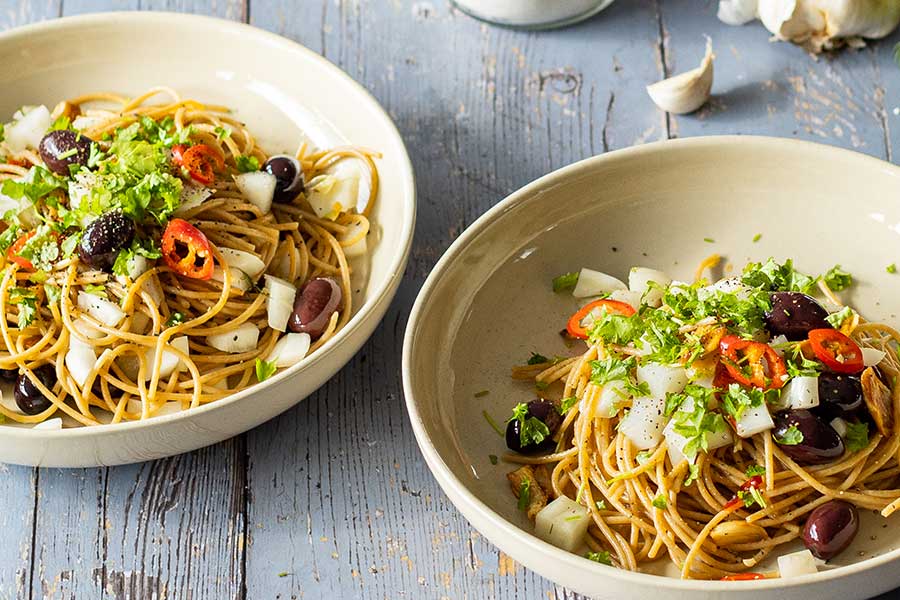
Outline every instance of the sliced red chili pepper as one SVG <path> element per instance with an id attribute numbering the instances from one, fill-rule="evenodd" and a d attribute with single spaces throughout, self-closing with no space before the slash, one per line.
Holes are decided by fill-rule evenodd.
<path id="1" fill-rule="evenodd" d="M 198 229 L 183 219 L 176 218 L 169 222 L 163 234 L 161 246 L 161 251 L 165 262 L 175 273 L 191 278 L 205 280 L 209 279 L 213 276 L 214 266 L 211 244 L 205 235 Z"/>
<path id="2" fill-rule="evenodd" d="M 600 299 L 589 303 L 582 308 L 570 317 L 567 324 L 567 331 L 571 336 L 581 339 L 587 339 L 588 335 L 586 330 L 582 324 L 583 319 L 596 308 L 604 308 L 607 313 L 629 317 L 635 314 L 635 309 L 629 304 L 614 300 Z"/>
<path id="3" fill-rule="evenodd" d="M 787 373 L 785 363 L 772 347 L 764 343 L 743 339 L 733 335 L 724 336 L 720 343 L 721 360 L 731 377 L 737 382 L 746 386 L 753 386 L 765 389 L 778 389 L 784 385 Z"/>
<path id="4" fill-rule="evenodd" d="M 835 373 L 849 374 L 857 373 L 863 370 L 864 364 L 861 349 L 854 341 L 836 329 L 813 329 L 808 334 L 810 345 L 817 358 Z"/>
<path id="5" fill-rule="evenodd" d="M 767 579 L 766 575 L 761 573 L 755 572 L 747 572 L 743 573 L 738 573 L 731 575 L 725 576 L 720 579 L 722 581 L 746 581 Z"/>
<path id="6" fill-rule="evenodd" d="M 23 234 L 8 248 L 6 256 L 8 260 L 17 264 L 22 268 L 28 270 L 34 270 L 33 264 L 27 259 L 19 255 L 19 254 L 27 242 L 37 232 L 33 230 Z"/>
<path id="7" fill-rule="evenodd" d="M 199 144 L 187 148 L 183 145 L 177 145 L 173 147 L 173 161 L 184 168 L 193 179 L 205 185 L 212 183 L 215 179 L 215 172 L 224 168 L 224 159 L 218 151 L 205 144 Z"/>

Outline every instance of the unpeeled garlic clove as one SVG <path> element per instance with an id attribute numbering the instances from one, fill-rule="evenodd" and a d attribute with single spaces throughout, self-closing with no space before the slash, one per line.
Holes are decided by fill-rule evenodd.
<path id="1" fill-rule="evenodd" d="M 709 99 L 713 80 L 713 55 L 711 39 L 707 38 L 706 53 L 699 67 L 663 80 L 648 86 L 647 91 L 654 103 L 664 111 L 675 114 L 684 114 L 692 112 L 699 108 Z"/>

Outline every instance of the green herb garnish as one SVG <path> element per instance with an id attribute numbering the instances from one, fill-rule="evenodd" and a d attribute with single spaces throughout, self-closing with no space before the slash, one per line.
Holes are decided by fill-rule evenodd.
<path id="1" fill-rule="evenodd" d="M 886 267 L 886 269 L 887 273 L 891 274 L 895 274 L 897 271 L 897 267 L 895 263 L 892 263 Z M 897 45 L 900 46 L 900 44 Z"/>
<path id="2" fill-rule="evenodd" d="M 847 422 L 846 426 L 847 430 L 845 435 L 845 439 L 847 443 L 847 448 L 853 452 L 861 450 L 867 447 L 869 442 L 868 433 L 868 425 L 865 423 L 859 423 Z"/>
<path id="3" fill-rule="evenodd" d="M 579 277 L 579 272 L 569 272 L 571 273 L 566 273 L 557 277 L 552 280 L 552 287 L 554 292 L 560 292 L 566 290 L 573 289 L 577 284 Z"/>
<path id="4" fill-rule="evenodd" d="M 550 359 L 538 353 L 532 352 L 531 351 L 531 355 L 527 362 L 528 365 L 535 365 L 550 362 Z"/>
<path id="5" fill-rule="evenodd" d="M 590 551 L 585 554 L 585 558 L 598 563 L 609 566 L 612 566 L 611 556 L 609 551 L 602 551 L 596 552 Z"/>
<path id="6" fill-rule="evenodd" d="M 513 414 L 507 422 L 519 421 L 520 445 L 524 447 L 531 445 L 537 445 L 541 443 L 550 436 L 550 431 L 546 424 L 542 421 L 529 415 L 528 409 L 528 405 L 524 403 L 519 403 L 513 410 Z"/>
<path id="7" fill-rule="evenodd" d="M 238 171 L 243 173 L 257 171 L 260 169 L 259 161 L 256 156 L 245 155 L 242 155 L 235 157 L 236 166 Z"/>
<path id="8" fill-rule="evenodd" d="M 531 498 L 531 479 L 524 479 L 520 484 L 518 501 L 517 506 L 518 510 L 526 510 L 530 504 Z"/>
<path id="9" fill-rule="evenodd" d="M 492 428 L 499 436 L 504 437 L 504 432 L 496 422 L 490 415 L 487 410 L 483 410 L 482 413 L 483 417 Z"/>
<path id="10" fill-rule="evenodd" d="M 489 460 L 493 466 L 498 464 L 498 458 L 496 455 L 490 454 L 489 456 Z"/>
<path id="11" fill-rule="evenodd" d="M 580 400 L 575 396 L 571 396 L 561 400 L 558 410 L 560 415 L 564 415 L 568 413 L 574 405 L 576 405 Z"/>
<path id="12" fill-rule="evenodd" d="M 273 375 L 277 372 L 276 362 L 275 360 L 267 361 L 257 358 L 255 362 L 255 369 L 257 378 L 259 382 L 264 381 Z"/>
<path id="13" fill-rule="evenodd" d="M 745 471 L 746 477 L 750 478 L 763 475 L 766 471 L 765 467 L 755 464 L 749 466 Z"/>
<path id="14" fill-rule="evenodd" d="M 794 423 L 780 436 L 775 436 L 775 441 L 782 445 L 797 445 L 803 442 L 804 436 Z"/>
<path id="15" fill-rule="evenodd" d="M 842 270 L 840 265 L 835 265 L 823 276 L 823 280 L 830 289 L 834 291 L 841 291 L 851 286 L 852 284 L 852 274 Z"/>
<path id="16" fill-rule="evenodd" d="M 853 309 L 848 306 L 846 306 L 838 311 L 828 315 L 825 320 L 836 329 L 840 329 L 844 322 L 852 318 L 855 313 Z"/>
<path id="17" fill-rule="evenodd" d="M 654 498 L 651 503 L 653 507 L 660 509 L 667 509 L 667 502 L 666 497 L 662 494 L 660 494 Z"/>

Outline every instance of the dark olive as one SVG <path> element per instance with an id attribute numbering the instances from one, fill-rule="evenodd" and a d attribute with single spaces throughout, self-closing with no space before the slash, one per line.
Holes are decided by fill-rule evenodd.
<path id="1" fill-rule="evenodd" d="M 17 368 L 12 369 L 0 369 L 0 380 L 10 382 L 14 382 L 18 378 L 19 372 Z"/>
<path id="2" fill-rule="evenodd" d="M 46 134 L 39 143 L 38 151 L 47 168 L 58 175 L 69 176 L 71 165 L 87 166 L 93 140 L 77 132 L 69 130 L 55 130 Z"/>
<path id="3" fill-rule="evenodd" d="M 521 428 L 522 424 L 519 419 L 514 419 L 508 422 L 505 435 L 507 447 L 511 450 L 525 454 L 529 454 L 552 450 L 556 445 L 552 437 L 561 422 L 561 417 L 555 404 L 548 400 L 538 399 L 527 403 L 527 415 L 524 419 L 534 418 L 546 425 L 550 434 L 537 444 L 529 442 L 523 446 L 521 438 Z"/>
<path id="4" fill-rule="evenodd" d="M 45 397 L 32 380 L 23 372 L 18 376 L 14 390 L 14 397 L 17 405 L 26 415 L 36 415 L 48 409 L 53 403 Z M 50 364 L 44 364 L 32 370 L 37 378 L 48 390 L 52 390 L 56 380 L 55 368 Z"/>
<path id="5" fill-rule="evenodd" d="M 111 271 L 119 252 L 130 244 L 135 234 L 135 226 L 133 221 L 127 217 L 120 211 L 110 211 L 91 222 L 85 229 L 78 247 L 78 251 L 81 261 L 98 270 Z"/>
<path id="6" fill-rule="evenodd" d="M 804 527 L 802 537 L 805 546 L 818 558 L 828 560 L 840 553 L 851 543 L 859 528 L 859 519 L 857 509 L 850 503 L 839 500 L 832 500 L 814 509 L 809 516 Z"/>
<path id="7" fill-rule="evenodd" d="M 860 376 L 829 373 L 820 373 L 818 380 L 819 406 L 813 408 L 812 412 L 828 421 L 838 417 L 847 420 L 851 420 L 855 417 L 867 417 L 867 412 L 865 408 Z"/>
<path id="8" fill-rule="evenodd" d="M 814 329 L 833 328 L 826 320 L 828 313 L 816 300 L 805 294 L 798 292 L 775 292 L 770 295 L 771 303 L 771 310 L 765 313 L 764 318 L 766 327 L 773 336 L 784 335 L 788 340 L 795 341 L 805 339 L 809 331 Z"/>
<path id="9" fill-rule="evenodd" d="M 838 433 L 827 423 L 808 410 L 800 410 L 783 411 L 774 415 L 773 419 L 775 426 L 773 434 L 781 450 L 792 459 L 802 464 L 818 464 L 830 462 L 843 454 L 844 450 L 844 444 Z M 795 435 L 794 428 L 799 431 L 800 436 Z M 798 443 L 784 443 L 794 441 Z M 802 436 L 799 440 L 793 439 Z"/>
<path id="10" fill-rule="evenodd" d="M 287 155 L 277 155 L 271 157 L 264 163 L 262 170 L 271 174 L 276 177 L 276 186 L 273 201 L 283 203 L 289 203 L 303 190 L 305 185 L 303 172 L 299 163 L 295 158 Z"/>
<path id="11" fill-rule="evenodd" d="M 339 309 L 342 299 L 342 291 L 339 285 L 333 278 L 315 278 L 303 286 L 295 298 L 293 310 L 288 322 L 288 327 L 292 332 L 307 333 L 314 339 L 322 335 L 335 311 Z"/>

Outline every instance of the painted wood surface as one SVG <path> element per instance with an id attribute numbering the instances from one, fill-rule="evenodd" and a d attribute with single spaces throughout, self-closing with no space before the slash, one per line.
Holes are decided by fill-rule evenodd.
<path id="1" fill-rule="evenodd" d="M 341 598 L 577 598 L 514 563 L 472 529 L 439 490 L 419 454 L 406 417 L 400 385 L 400 348 L 406 317 L 417 290 L 441 253 L 469 223 L 515 188 L 555 168 L 598 153 L 665 138 L 728 133 L 773 135 L 821 141 L 893 160 L 900 143 L 900 72 L 890 52 L 900 35 L 863 49 L 814 60 L 797 47 L 771 43 L 759 24 L 732 29 L 715 20 L 715 3 L 707 0 L 621 0 L 594 20 L 565 30 L 531 34 L 486 26 L 451 8 L 442 0 L 0 0 L 0 28 L 99 10 L 168 10 L 194 12 L 244 21 L 292 38 L 329 58 L 372 92 L 392 115 L 406 141 L 417 172 L 419 207 L 417 237 L 406 276 L 392 309 L 367 345 L 330 383 L 288 413 L 236 439 L 183 456 L 127 467 L 63 471 L 0 466 L 6 485 L 0 501 L 0 598 L 108 599 Z M 662 76 L 694 67 L 703 54 L 706 34 L 712 38 L 717 56 L 714 100 L 695 115 L 668 118 L 653 106 L 643 88 Z"/>

